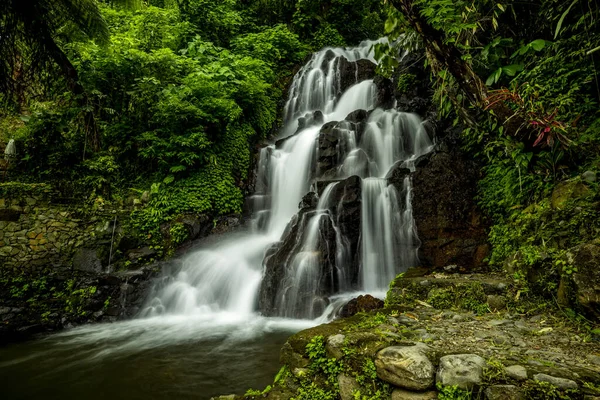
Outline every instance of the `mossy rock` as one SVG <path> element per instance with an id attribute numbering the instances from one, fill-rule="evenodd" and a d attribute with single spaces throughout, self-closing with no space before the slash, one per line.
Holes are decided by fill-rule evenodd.
<path id="1" fill-rule="evenodd" d="M 476 274 L 456 276 L 437 274 L 438 275 L 409 278 L 399 277 L 392 282 L 386 298 L 386 305 L 390 307 L 397 306 L 408 306 L 413 305 L 418 301 L 424 301 L 439 309 L 447 309 L 455 307 L 474 311 L 480 313 L 485 309 L 488 295 L 504 295 L 510 289 L 512 282 L 502 277 Z"/>
<path id="2" fill-rule="evenodd" d="M 560 209 L 564 208 L 569 201 L 580 198 L 588 194 L 590 190 L 586 185 L 579 181 L 568 181 L 559 183 L 555 188 L 552 194 L 551 201 L 552 208 L 556 209 Z"/>

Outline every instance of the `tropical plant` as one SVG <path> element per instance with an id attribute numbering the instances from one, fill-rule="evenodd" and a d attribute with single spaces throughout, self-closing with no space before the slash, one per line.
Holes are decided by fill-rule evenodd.
<path id="1" fill-rule="evenodd" d="M 82 37 L 96 40 L 99 44 L 108 42 L 109 32 L 106 23 L 95 0 L 5 0 L 0 3 L 0 93 L 23 97 L 23 92 L 34 83 L 40 83 L 39 76 L 49 80 L 53 79 L 51 72 L 58 70 L 70 91 L 77 97 L 84 110 L 84 123 L 87 133 L 91 133 L 93 148 L 99 148 L 97 129 L 94 117 L 91 111 L 86 92 L 79 79 L 79 73 L 59 43 Z"/>

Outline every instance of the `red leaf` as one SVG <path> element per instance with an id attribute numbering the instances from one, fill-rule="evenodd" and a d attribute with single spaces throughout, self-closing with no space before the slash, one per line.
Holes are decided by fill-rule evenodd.
<path id="1" fill-rule="evenodd" d="M 534 147 L 540 144 L 544 138 L 545 134 L 543 133 L 541 133 L 538 137 L 536 141 L 535 141 L 533 145 Z"/>

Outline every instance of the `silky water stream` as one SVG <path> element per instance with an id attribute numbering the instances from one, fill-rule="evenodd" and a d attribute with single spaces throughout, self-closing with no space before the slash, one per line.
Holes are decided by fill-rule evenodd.
<path id="1" fill-rule="evenodd" d="M 373 61 L 371 50 L 373 42 L 366 42 L 353 49 L 326 49 L 315 54 L 295 77 L 285 109 L 282 143 L 266 147 L 261 151 L 252 221 L 245 230 L 220 237 L 215 244 L 198 249 L 176 261 L 176 268 L 158 279 L 139 318 L 118 323 L 84 326 L 33 341 L 0 348 L 0 390 L 2 399 L 104 399 L 108 398 L 147 399 L 206 399 L 218 394 L 239 393 L 252 386 L 263 387 L 270 383 L 278 370 L 279 349 L 289 335 L 296 331 L 328 321 L 344 302 L 364 291 L 381 297 L 393 276 L 416 261 L 418 240 L 412 218 L 410 178 L 405 178 L 403 190 L 397 190 L 384 179 L 391 168 L 399 163 L 410 169 L 417 157 L 431 150 L 432 145 L 417 116 L 378 108 L 377 88 L 372 80 L 363 80 L 342 91 L 339 67 L 342 57 L 351 63 L 365 59 Z M 278 306 L 271 317 L 260 316 L 258 297 L 264 272 L 263 259 L 270 246 L 280 241 L 302 198 L 321 177 L 316 164 L 318 135 L 325 123 L 344 120 L 354 110 L 371 111 L 364 132 L 359 139 L 349 123 L 340 122 L 340 161 L 332 181 L 322 193 L 315 210 L 299 238 L 299 248 L 286 266 L 282 288 L 272 302 Z M 362 178 L 360 275 L 357 283 L 350 280 L 344 264 L 349 257 L 343 236 L 329 210 L 332 201 L 329 197 L 337 182 L 352 175 Z M 320 271 L 317 242 L 320 227 L 326 219 L 334 227 L 337 252 L 335 258 L 336 288 L 316 309 L 310 295 L 315 290 Z"/>

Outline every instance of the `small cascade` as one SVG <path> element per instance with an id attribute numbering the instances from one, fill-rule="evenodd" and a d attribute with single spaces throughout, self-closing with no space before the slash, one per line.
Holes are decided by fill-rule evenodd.
<path id="1" fill-rule="evenodd" d="M 413 160 L 431 150 L 432 144 L 425 130 L 422 126 L 420 118 L 413 114 L 404 113 L 392 110 L 375 109 L 369 118 L 368 125 L 363 138 L 362 146 L 369 157 L 370 163 L 370 176 L 385 177 L 391 168 L 396 162 Z"/>
<path id="2" fill-rule="evenodd" d="M 361 277 L 362 289 L 368 292 L 380 290 L 386 287 L 397 274 L 408 267 L 416 265 L 418 247 L 419 243 L 412 216 L 411 193 L 411 186 L 410 177 L 405 177 L 402 190 L 399 194 L 393 185 L 388 185 L 387 179 L 375 178 L 368 178 L 363 180 L 362 185 L 362 264 Z M 400 201 L 401 197 L 404 201 Z"/>
<path id="3" fill-rule="evenodd" d="M 374 64 L 374 58 L 372 50 L 372 45 L 378 42 L 372 41 L 365 41 L 356 48 L 347 49 L 335 48 L 327 48 L 314 54 L 307 64 L 303 66 L 295 76 L 289 91 L 289 97 L 284 110 L 284 125 L 281 137 L 287 137 L 293 134 L 298 128 L 298 120 L 315 111 L 328 115 L 332 113 L 336 107 L 340 96 L 349 88 L 344 86 L 349 83 L 354 84 L 358 81 L 358 67 L 356 63 L 360 60 L 367 60 Z M 340 69 L 346 66 L 354 69 L 354 79 L 349 81 L 342 76 Z M 355 90 L 361 94 L 366 90 L 374 90 L 372 81 Z M 367 100 L 361 97 L 359 101 L 366 102 Z M 342 120 L 348 114 L 340 116 Z M 352 110 L 362 107 L 357 107 Z"/>
<path id="4" fill-rule="evenodd" d="M 278 240 L 292 216 L 298 211 L 298 204 L 304 194 L 308 191 L 314 163 L 313 158 L 315 148 L 314 144 L 321 127 L 310 127 L 285 142 L 281 150 L 273 150 L 270 161 L 269 182 L 270 180 L 271 212 L 269 225 L 267 230 L 268 234 L 272 236 L 274 240 Z"/>
<path id="5" fill-rule="evenodd" d="M 320 236 L 325 232 L 324 223 L 329 217 L 327 213 L 318 210 L 308 223 L 302 243 L 299 250 L 292 259 L 283 281 L 283 290 L 278 296 L 278 303 L 277 307 L 280 311 L 279 315 L 284 317 L 312 319 L 323 312 L 326 304 L 320 296 L 321 279 L 332 279 L 332 276 L 324 277 L 321 271 L 321 267 L 324 262 L 321 258 L 323 253 L 320 248 L 323 243 L 327 244 L 327 239 Z"/>
<path id="6" fill-rule="evenodd" d="M 361 275 L 362 285 L 366 291 L 379 289 L 390 282 L 396 274 L 396 263 L 398 258 L 396 252 L 398 247 L 395 232 L 399 225 L 399 214 L 396 191 L 392 185 L 388 186 L 387 180 L 378 178 L 365 178 L 362 183 L 362 271 Z"/>
<path id="7" fill-rule="evenodd" d="M 164 277 L 156 287 L 143 312 L 143 316 L 178 315 L 201 315 L 209 317 L 218 313 L 239 316 L 249 316 L 258 311 L 267 316 L 307 319 L 322 321 L 335 313 L 349 293 L 361 292 L 382 293 L 395 275 L 416 263 L 419 243 L 412 216 L 410 175 L 406 174 L 402 185 L 392 184 L 388 177 L 395 168 L 414 170 L 415 159 L 431 150 L 432 143 L 418 116 L 380 108 L 379 90 L 373 79 L 376 67 L 372 51 L 373 42 L 365 42 L 353 49 L 328 48 L 316 53 L 294 78 L 284 112 L 284 124 L 277 142 L 262 149 L 258 160 L 255 193 L 248 199 L 253 211 L 249 232 L 223 236 L 215 247 L 197 251 L 184 258 L 175 273 Z"/>

